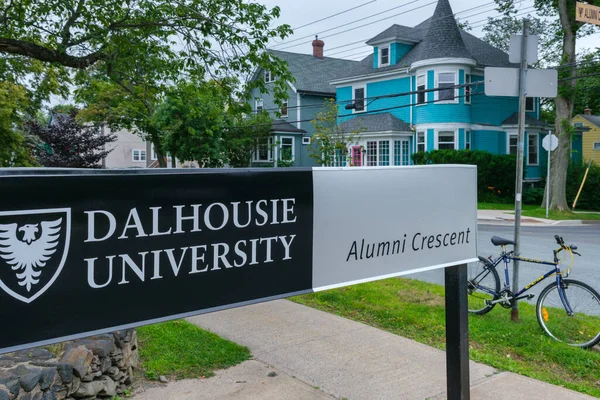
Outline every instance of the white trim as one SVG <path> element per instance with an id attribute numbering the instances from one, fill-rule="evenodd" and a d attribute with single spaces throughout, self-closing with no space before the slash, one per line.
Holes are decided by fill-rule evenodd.
<path id="1" fill-rule="evenodd" d="M 367 86 L 366 84 L 364 85 L 360 85 L 352 86 L 352 103 L 354 104 L 356 99 L 355 98 L 355 94 L 356 90 L 361 89 L 363 89 L 363 109 L 361 110 L 352 109 L 352 114 L 357 114 L 362 113 L 367 111 Z"/>
<path id="2" fill-rule="evenodd" d="M 459 134 L 459 130 L 457 129 L 434 129 L 434 150 L 439 150 L 439 133 L 442 132 L 453 132 L 454 134 L 454 149 L 458 151 L 459 140 L 458 139 Z"/>
<path id="3" fill-rule="evenodd" d="M 471 124 L 471 130 L 486 130 L 493 131 L 506 132 L 506 129 L 504 129 L 500 127 L 483 125 L 479 124 Z"/>
<path id="4" fill-rule="evenodd" d="M 464 129 L 464 148 L 465 150 L 470 149 L 468 150 L 472 150 L 472 143 L 473 135 L 471 130 Z M 468 142 L 467 139 L 467 132 L 468 134 Z M 470 146 L 467 148 L 467 143 Z"/>
<path id="5" fill-rule="evenodd" d="M 383 80 L 386 81 L 391 79 L 386 77 L 397 75 L 404 75 L 408 76 L 409 70 L 408 68 L 401 68 L 396 70 L 383 72 L 378 72 L 369 74 L 359 75 L 352 77 L 345 78 L 341 79 L 333 80 L 329 82 L 331 85 L 338 86 L 345 84 L 349 84 L 355 82 L 363 81 L 371 83 Z M 382 78 L 380 79 L 372 79 L 372 77 Z"/>
<path id="6" fill-rule="evenodd" d="M 311 137 L 309 136 L 305 136 L 303 137 L 302 138 L 302 145 L 310 145 L 311 143 Z"/>
<path id="7" fill-rule="evenodd" d="M 285 106 L 286 114 L 284 115 L 280 108 L 281 116 L 281 118 L 288 118 L 289 114 L 289 98 L 282 102 L 282 106 L 285 102 L 286 108 Z"/>
<path id="8" fill-rule="evenodd" d="M 412 64 L 411 65 L 410 70 L 417 68 L 425 66 L 430 66 L 448 64 L 456 65 L 456 64 L 476 66 L 476 61 L 472 59 L 464 58 L 434 58 L 436 59 L 431 59 L 418 61 Z"/>
<path id="9" fill-rule="evenodd" d="M 388 43 L 379 47 L 378 48 L 378 68 L 379 68 L 392 65 L 391 64 L 391 45 L 392 44 Z M 388 61 L 387 63 L 383 63 L 382 60 L 382 53 L 383 49 L 387 49 L 388 53 L 387 55 Z"/>
<path id="10" fill-rule="evenodd" d="M 146 149 L 132 149 L 132 162 L 146 162 L 147 160 L 147 154 Z M 139 152 L 139 158 L 137 161 L 135 158 L 135 153 L 138 152 Z M 143 151 L 144 156 L 142 160 L 142 158 L 141 155 Z"/>
<path id="11" fill-rule="evenodd" d="M 527 166 L 539 166 L 540 162 L 540 148 L 539 133 L 535 133 L 527 132 Z M 529 151 L 529 140 L 530 136 L 534 136 L 536 137 L 535 141 L 536 157 L 537 158 L 536 163 L 532 163 L 530 162 Z"/>
<path id="12" fill-rule="evenodd" d="M 272 83 L 275 81 L 273 72 L 265 69 L 264 71 L 263 78 L 264 83 Z M 267 75 L 268 73 L 269 80 L 267 80 Z"/>
<path id="13" fill-rule="evenodd" d="M 258 113 L 258 105 L 260 102 L 261 106 L 261 114 L 263 110 L 264 112 L 264 102 L 263 98 L 256 98 L 255 101 L 255 106 L 254 110 L 257 115 Z"/>
<path id="14" fill-rule="evenodd" d="M 421 76 L 425 76 L 425 90 L 427 90 L 428 80 L 428 75 L 427 71 L 423 71 L 423 73 L 421 73 L 415 74 L 415 91 L 417 91 L 419 86 L 418 82 L 418 78 Z M 424 103 L 418 103 L 418 93 L 415 93 L 414 102 L 413 104 L 416 106 L 420 106 L 427 105 L 428 98 L 427 100 L 427 98 L 428 92 L 424 92 Z"/>
<path id="15" fill-rule="evenodd" d="M 596 151 L 600 150 L 600 142 L 593 142 L 592 150 L 593 149 L 595 151 Z M 597 145 L 599 146 L 596 146 Z M 597 147 L 599 148 L 596 148 Z"/>
<path id="16" fill-rule="evenodd" d="M 525 98 L 531 98 L 533 102 L 533 109 L 527 109 L 527 101 L 526 99 L 525 106 L 525 111 L 527 112 L 531 112 L 535 113 L 536 111 L 536 103 L 535 99 L 537 98 L 528 96 Z"/>
<path id="17" fill-rule="evenodd" d="M 468 123 L 426 123 L 422 124 L 415 125 L 415 130 L 421 130 L 432 129 L 445 130 L 468 129 L 473 130 L 472 125 Z"/>
<path id="18" fill-rule="evenodd" d="M 409 45 L 413 45 L 418 43 L 418 41 L 413 41 L 406 39 L 400 39 L 397 37 L 390 37 L 386 38 L 380 39 L 376 41 L 370 41 L 366 42 L 367 45 L 372 46 L 374 47 L 379 45 L 380 44 L 390 43 L 392 42 L 405 44 Z"/>
<path id="19" fill-rule="evenodd" d="M 439 100 L 439 95 L 440 91 L 436 90 L 434 93 L 434 98 L 435 104 L 458 104 L 458 99 L 459 101 L 458 95 L 459 95 L 457 86 L 458 84 L 459 76 L 458 78 L 459 71 L 458 69 L 454 70 L 455 69 L 434 69 L 434 88 L 439 88 L 439 75 L 442 74 L 450 74 L 450 73 L 454 74 L 454 95 L 452 100 Z M 448 82 L 444 82 L 445 84 L 450 83 Z"/>
<path id="20" fill-rule="evenodd" d="M 287 81 L 288 84 L 294 92 L 295 93 L 297 93 L 297 90 L 295 86 L 289 81 Z"/>
<path id="21" fill-rule="evenodd" d="M 301 114 L 301 97 L 300 93 L 297 93 L 297 105 L 296 103 L 297 111 L 297 128 L 300 129 L 301 129 L 301 119 L 302 121 Z"/>
<path id="22" fill-rule="evenodd" d="M 419 152 L 418 147 L 419 144 L 418 137 L 420 133 L 423 133 L 424 142 L 423 140 L 424 148 L 423 152 L 427 152 L 427 131 L 426 129 L 424 130 L 418 130 L 417 132 L 416 130 L 414 143 L 415 143 L 414 147 L 414 151 L 415 153 Z"/>
<path id="23" fill-rule="evenodd" d="M 471 105 L 472 103 L 472 99 L 473 95 L 471 86 L 465 86 L 463 87 L 464 91 L 464 95 L 463 99 L 465 100 L 462 102 L 466 105 Z M 464 70 L 464 84 L 466 85 L 471 83 L 472 79 L 472 74 L 466 70 Z M 469 90 L 470 92 L 469 97 L 467 102 L 466 91 Z M 467 80 L 467 76 L 469 77 L 468 82 Z"/>
<path id="24" fill-rule="evenodd" d="M 517 147 L 518 145 L 518 133 L 516 130 L 506 131 L 506 136 L 505 141 L 506 139 L 506 154 L 510 154 L 510 137 L 513 136 L 517 137 Z"/>
<path id="25" fill-rule="evenodd" d="M 295 137 L 293 136 L 279 136 L 278 140 L 279 144 L 280 145 L 276 146 L 279 150 L 277 156 L 277 160 L 280 161 L 290 161 L 294 162 L 295 160 Z M 291 158 L 290 160 L 280 160 L 279 157 L 279 151 L 282 149 L 283 145 L 283 139 L 290 139 L 292 140 L 291 147 L 292 151 Z"/>
<path id="26" fill-rule="evenodd" d="M 271 136 L 267 138 L 267 143 L 266 145 L 268 146 L 267 153 L 267 158 L 266 160 L 262 160 L 258 158 L 259 153 L 258 142 L 257 143 L 254 151 L 252 157 L 252 162 L 257 163 L 263 163 L 272 162 L 273 160 L 273 136 Z"/>

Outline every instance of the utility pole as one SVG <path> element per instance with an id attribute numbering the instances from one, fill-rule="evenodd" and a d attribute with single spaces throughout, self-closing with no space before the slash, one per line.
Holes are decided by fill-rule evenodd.
<path id="1" fill-rule="evenodd" d="M 519 103 L 518 126 L 517 153 L 516 183 L 515 196 L 515 220 L 514 247 L 515 255 L 520 255 L 520 242 L 521 224 L 522 202 L 523 175 L 524 161 L 524 132 L 526 103 L 527 55 L 527 37 L 529 33 L 529 19 L 523 19 L 523 30 L 521 50 L 521 61 L 519 77 Z M 513 260 L 513 294 L 519 290 L 518 280 L 519 276 L 519 264 L 518 260 Z M 514 300 L 511 312 L 511 321 L 517 321 L 519 312 L 517 300 Z"/>

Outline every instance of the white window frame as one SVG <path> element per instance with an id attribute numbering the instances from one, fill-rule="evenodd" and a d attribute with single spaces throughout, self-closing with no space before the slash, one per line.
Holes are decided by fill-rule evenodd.
<path id="1" fill-rule="evenodd" d="M 517 138 L 516 139 L 517 142 L 516 147 L 517 152 L 518 150 L 518 134 L 516 133 L 507 133 L 507 139 L 506 137 L 507 142 L 506 147 L 506 154 L 510 155 L 510 146 L 511 148 L 510 141 L 511 137 Z M 516 153 L 515 154 L 516 156 Z"/>
<path id="2" fill-rule="evenodd" d="M 466 104 L 471 104 L 472 92 L 472 86 L 465 86 L 464 89 L 464 95 L 465 93 L 464 102 Z M 465 72 L 465 85 L 469 85 L 471 82 L 471 74 Z M 467 89 L 469 92 L 468 98 L 467 95 Z"/>
<path id="3" fill-rule="evenodd" d="M 265 83 L 271 83 L 275 81 L 274 78 L 274 76 L 272 72 L 268 70 L 264 70 L 264 79 Z"/>
<path id="4" fill-rule="evenodd" d="M 379 67 L 389 66 L 391 63 L 391 47 L 390 45 L 386 45 L 381 47 L 380 47 L 378 52 L 379 54 Z M 386 49 L 387 49 L 387 55 L 388 61 L 387 63 L 383 63 L 383 50 Z"/>
<path id="5" fill-rule="evenodd" d="M 146 150 L 144 149 L 132 149 L 132 161 L 135 162 L 146 162 L 147 158 Z M 139 159 L 136 159 L 136 155 L 137 153 L 137 158 Z M 143 159 L 142 157 L 143 154 Z"/>
<path id="6" fill-rule="evenodd" d="M 471 130 L 465 130 L 465 150 L 471 150 L 472 148 L 472 134 Z"/>
<path id="7" fill-rule="evenodd" d="M 282 119 L 283 118 L 287 118 L 289 114 L 289 108 L 288 110 L 289 104 L 289 99 L 287 99 L 282 102 L 282 108 L 280 110 Z M 285 115 L 283 112 L 284 108 L 285 110 Z M 285 105 L 285 109 L 283 106 L 283 105 Z"/>
<path id="8" fill-rule="evenodd" d="M 598 151 L 596 150 L 600 150 L 600 142 L 594 142 L 593 145 L 593 150 Z"/>
<path id="9" fill-rule="evenodd" d="M 424 146 L 422 152 L 426 152 L 427 150 L 427 132 L 425 131 L 418 131 L 416 134 L 416 138 L 415 143 L 416 141 L 416 147 L 415 151 L 420 153 L 419 146 L 421 144 Z M 423 141 L 422 143 L 419 142 L 419 135 L 422 134 L 423 136 Z"/>
<path id="10" fill-rule="evenodd" d="M 458 90 L 456 87 L 458 84 L 458 70 L 437 70 L 433 73 L 435 73 L 435 89 L 439 89 L 440 82 L 439 79 L 441 74 L 450 74 L 450 73 L 454 74 L 454 83 L 453 81 L 454 89 L 454 98 L 451 100 L 439 100 L 440 89 L 435 91 L 435 98 L 436 104 L 458 104 Z M 443 82 L 446 83 L 451 83 L 449 82 Z"/>
<path id="11" fill-rule="evenodd" d="M 574 121 L 573 126 L 577 128 L 578 127 L 584 127 L 584 123 L 582 122 L 575 122 Z"/>
<path id="12" fill-rule="evenodd" d="M 528 109 L 527 106 L 527 100 L 526 103 L 526 110 L 524 111 L 529 112 L 534 112 L 536 111 L 535 98 L 533 97 L 528 97 L 526 98 L 530 98 L 532 99 L 532 103 L 533 107 L 532 109 Z"/>
<path id="13" fill-rule="evenodd" d="M 295 161 L 295 137 L 293 136 L 280 136 L 278 142 L 278 156 L 277 156 L 279 161 Z M 283 146 L 283 139 L 291 139 L 291 148 L 292 152 L 291 153 L 291 159 L 287 160 L 284 160 L 281 158 Z"/>
<path id="14" fill-rule="evenodd" d="M 258 98 L 260 99 L 255 99 L 255 110 L 256 114 L 259 114 L 258 107 L 259 109 L 259 104 L 261 109 L 260 114 L 264 109 L 264 102 L 262 98 Z"/>
<path id="15" fill-rule="evenodd" d="M 357 110 L 354 108 L 352 109 L 352 113 L 362 113 L 367 111 L 367 86 L 365 85 L 358 85 L 352 87 L 352 101 L 354 105 L 356 100 L 355 96 L 356 90 L 363 89 L 363 109 L 361 110 Z"/>
<path id="16" fill-rule="evenodd" d="M 417 92 L 420 85 L 419 84 L 419 77 L 423 77 L 424 79 L 424 90 L 427 90 L 427 73 L 423 73 L 425 74 L 418 74 L 416 77 L 416 90 Z M 427 102 L 427 92 L 423 92 L 424 100 L 421 104 L 418 100 L 419 98 L 419 93 L 415 93 L 415 102 L 416 106 L 421 106 L 426 104 Z"/>
<path id="17" fill-rule="evenodd" d="M 302 144 L 305 145 L 310 145 L 311 143 L 311 137 L 309 136 L 304 136 L 306 137 L 302 137 Z"/>
<path id="18" fill-rule="evenodd" d="M 539 166 L 540 157 L 539 144 L 539 133 L 527 133 L 527 165 L 530 166 Z M 531 163 L 530 158 L 530 147 L 529 143 L 530 137 L 532 137 L 535 136 L 535 144 L 536 160 L 537 158 L 536 163 Z"/>
<path id="19" fill-rule="evenodd" d="M 255 162 L 272 162 L 273 160 L 273 137 L 268 137 L 267 140 L 268 151 L 267 152 L 267 159 L 260 159 L 259 156 L 260 154 L 258 146 L 259 146 L 258 142 L 257 142 L 255 150 L 253 154 L 252 161 Z"/>
<path id="20" fill-rule="evenodd" d="M 458 148 L 458 133 L 457 129 L 451 130 L 453 129 L 439 129 L 441 130 L 436 130 L 435 135 L 435 149 L 439 151 L 439 139 L 440 133 L 453 133 L 454 137 L 453 143 L 454 149 L 455 150 L 459 149 Z"/>

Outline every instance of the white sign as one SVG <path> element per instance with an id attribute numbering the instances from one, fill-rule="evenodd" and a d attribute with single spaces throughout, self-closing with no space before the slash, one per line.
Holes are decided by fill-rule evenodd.
<path id="1" fill-rule="evenodd" d="M 542 142 L 543 148 L 547 151 L 551 151 L 555 150 L 558 145 L 558 138 L 554 134 L 548 133 L 544 138 Z"/>
<path id="2" fill-rule="evenodd" d="M 476 261 L 477 239 L 477 171 L 475 166 L 457 165 L 412 167 L 316 168 L 313 175 L 314 197 L 313 290 L 321 290 Z"/>
<path id="3" fill-rule="evenodd" d="M 512 63 L 520 63 L 521 61 L 522 40 L 523 36 L 521 35 L 511 35 L 510 39 L 509 52 L 509 61 Z M 538 62 L 538 35 L 531 35 L 531 34 L 527 36 L 527 49 L 526 60 L 528 64 L 532 64 Z"/>
<path id="4" fill-rule="evenodd" d="M 488 96 L 500 96 L 519 97 L 519 69 L 515 68 L 485 67 L 484 71 L 485 93 Z M 556 70 L 550 69 L 528 69 L 526 75 L 526 97 L 547 97 L 551 98 L 557 96 L 558 78 L 558 74 Z"/>

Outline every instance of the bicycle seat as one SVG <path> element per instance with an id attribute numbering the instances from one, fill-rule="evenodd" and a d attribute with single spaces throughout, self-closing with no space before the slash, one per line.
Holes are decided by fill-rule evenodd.
<path id="1" fill-rule="evenodd" d="M 497 236 L 493 236 L 491 239 L 492 244 L 496 246 L 509 245 L 513 245 L 515 244 L 514 241 L 502 238 Z"/>

